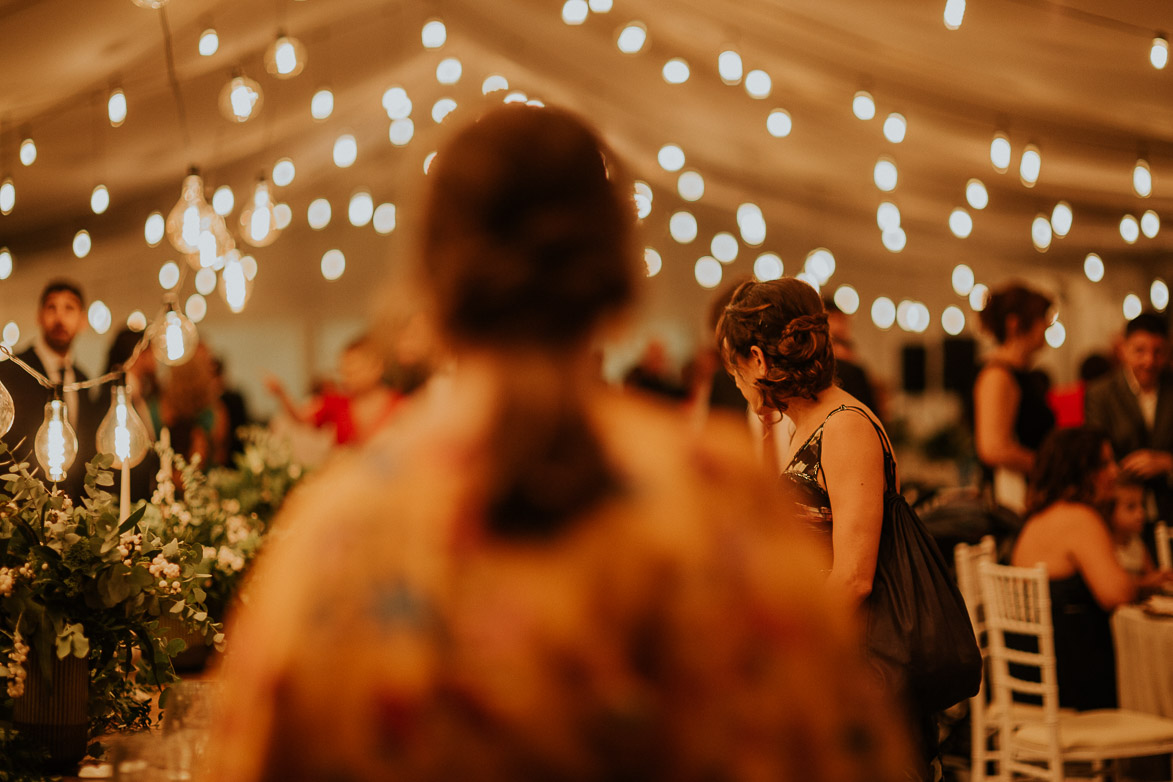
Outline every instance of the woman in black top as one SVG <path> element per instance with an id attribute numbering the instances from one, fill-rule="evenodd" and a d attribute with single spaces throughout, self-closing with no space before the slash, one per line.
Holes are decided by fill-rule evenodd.
<path id="1" fill-rule="evenodd" d="M 1020 513 L 1025 509 L 1026 477 L 1033 468 L 1038 449 L 1055 424 L 1055 418 L 1046 401 L 1046 377 L 1032 370 L 1033 359 L 1045 344 L 1045 331 L 1050 322 L 1048 315 L 1052 302 L 1048 297 L 1021 284 L 1012 284 L 992 292 L 981 314 L 982 327 L 997 343 L 977 377 L 974 390 L 974 423 L 977 454 L 994 486 L 994 495 L 999 503 Z"/>

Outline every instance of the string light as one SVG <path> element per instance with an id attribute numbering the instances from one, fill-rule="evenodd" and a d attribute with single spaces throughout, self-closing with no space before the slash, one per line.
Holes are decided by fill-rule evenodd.
<path id="1" fill-rule="evenodd" d="M 662 270 L 662 259 L 659 253 L 654 249 L 650 247 L 646 247 L 644 253 L 644 257 L 646 268 L 646 277 L 654 277 Z"/>
<path id="2" fill-rule="evenodd" d="M 35 142 L 32 138 L 26 138 L 22 140 L 19 151 L 19 158 L 21 163 L 26 167 L 31 166 L 35 161 L 37 157 L 37 148 Z"/>
<path id="3" fill-rule="evenodd" d="M 16 193 L 14 183 L 11 177 L 7 177 L 2 181 L 0 181 L 0 215 L 6 215 L 10 214 L 14 207 Z"/>
<path id="4" fill-rule="evenodd" d="M 1133 244 L 1139 239 L 1139 225 L 1137 220 L 1132 214 L 1126 214 L 1122 219 L 1120 223 L 1119 229 L 1121 236 L 1127 244 Z"/>
<path id="5" fill-rule="evenodd" d="M 853 315 L 858 309 L 860 302 L 860 298 L 858 292 L 850 285 L 845 284 L 838 287 L 834 293 L 833 300 L 836 306 L 846 315 Z"/>
<path id="6" fill-rule="evenodd" d="M 462 74 L 462 65 L 460 60 L 456 58 L 446 58 L 439 63 L 436 70 L 436 78 L 438 82 L 443 85 L 453 85 L 460 81 Z"/>
<path id="7" fill-rule="evenodd" d="M 502 76 L 498 74 L 492 74 L 486 78 L 482 84 L 482 94 L 487 95 L 495 91 L 504 90 L 508 90 L 509 86 L 508 81 Z"/>
<path id="8" fill-rule="evenodd" d="M 262 177 L 256 184 L 252 197 L 241 213 L 239 222 L 242 238 L 254 247 L 264 247 L 272 243 L 280 233 L 275 212 L 275 203 L 270 194 L 268 182 Z"/>
<path id="9" fill-rule="evenodd" d="M 1041 170 L 1041 154 L 1036 145 L 1028 144 L 1024 150 L 1020 163 L 1020 181 L 1027 187 L 1033 187 L 1037 182 L 1039 178 Z"/>
<path id="10" fill-rule="evenodd" d="M 825 285 L 836 270 L 836 262 L 832 253 L 825 248 L 818 248 L 808 253 L 804 263 L 804 272 L 816 280 L 819 286 Z"/>
<path id="11" fill-rule="evenodd" d="M 219 98 L 219 105 L 222 115 L 227 119 L 233 122 L 242 123 L 246 122 L 258 114 L 263 106 L 263 92 L 259 84 L 254 80 L 242 74 L 234 76 L 222 89 Z"/>
<path id="12" fill-rule="evenodd" d="M 14 259 L 10 250 L 6 247 L 0 247 L 0 280 L 6 280 L 11 276 L 14 266 Z"/>
<path id="13" fill-rule="evenodd" d="M 1140 228 L 1143 235 L 1147 238 L 1151 239 L 1156 237 L 1160 229 L 1160 219 L 1158 214 L 1152 210 L 1147 210 L 1142 215 L 1140 219 Z"/>
<path id="14" fill-rule="evenodd" d="M 853 113 L 858 119 L 866 121 L 873 119 L 876 113 L 876 109 L 874 100 L 871 94 L 866 91 L 857 91 L 854 96 L 852 106 Z"/>
<path id="15" fill-rule="evenodd" d="M 762 253 L 755 260 L 753 268 L 755 277 L 760 281 L 767 281 L 779 279 L 783 276 L 784 266 L 780 257 L 774 253 Z"/>
<path id="16" fill-rule="evenodd" d="M 15 406 L 11 395 L 2 383 L 0 383 L 0 438 L 8 433 L 15 419 Z"/>
<path id="17" fill-rule="evenodd" d="M 964 209 L 959 207 L 952 210 L 949 216 L 948 222 L 950 230 L 957 238 L 967 238 L 971 234 L 973 226 L 973 221 L 971 215 Z"/>
<path id="18" fill-rule="evenodd" d="M 767 118 L 767 130 L 770 135 L 776 138 L 783 138 L 788 136 L 792 131 L 792 119 L 790 115 L 787 111 L 780 109 L 776 109 L 771 111 Z"/>
<path id="19" fill-rule="evenodd" d="M 306 60 L 305 46 L 298 39 L 280 33 L 277 38 L 266 51 L 265 58 L 265 66 L 268 73 L 279 79 L 287 79 L 292 78 L 301 73 L 304 68 Z"/>
<path id="20" fill-rule="evenodd" d="M 87 314 L 88 321 L 92 329 L 99 335 L 107 333 L 112 323 L 112 314 L 108 306 L 102 300 L 96 300 L 89 306 Z"/>
<path id="21" fill-rule="evenodd" d="M 685 171 L 678 176 L 677 187 L 678 193 L 682 199 L 692 202 L 698 201 L 704 195 L 705 183 L 702 175 L 694 171 Z"/>
<path id="22" fill-rule="evenodd" d="M 312 230 L 321 230 L 328 226 L 332 216 L 332 211 L 330 203 L 326 198 L 318 198 L 311 202 L 307 211 L 307 221 Z"/>
<path id="23" fill-rule="evenodd" d="M 1083 267 L 1085 275 L 1090 282 L 1098 282 L 1102 280 L 1104 275 L 1105 269 L 1102 259 L 1096 253 L 1089 253 L 1085 258 Z"/>
<path id="24" fill-rule="evenodd" d="M 991 142 L 990 153 L 991 164 L 997 173 L 1006 173 L 1010 166 L 1012 150 L 1009 138 L 1004 132 L 996 132 Z"/>
<path id="25" fill-rule="evenodd" d="M 884 247 L 891 252 L 896 253 L 902 252 L 905 248 L 907 243 L 907 236 L 902 227 L 898 227 L 882 232 L 881 241 Z"/>
<path id="26" fill-rule="evenodd" d="M 871 317 L 874 325 L 881 330 L 887 330 L 895 323 L 896 315 L 896 307 L 890 298 L 882 296 L 875 299 L 871 308 Z"/>
<path id="27" fill-rule="evenodd" d="M 634 193 L 633 197 L 636 207 L 637 217 L 642 220 L 650 214 L 653 201 L 653 192 L 646 182 L 639 181 L 634 182 Z"/>
<path id="28" fill-rule="evenodd" d="M 711 289 L 719 285 L 723 277 L 723 269 L 721 263 L 714 258 L 707 256 L 703 256 L 697 260 L 694 266 L 694 277 L 698 284 L 707 289 Z"/>
<path id="29" fill-rule="evenodd" d="M 203 268 L 198 271 L 195 276 L 195 287 L 198 293 L 202 295 L 208 295 L 216 288 L 217 280 L 216 272 L 210 268 Z M 234 250 L 231 252 L 239 252 Z"/>
<path id="30" fill-rule="evenodd" d="M 663 67 L 662 72 L 662 76 L 665 82 L 676 85 L 685 83 L 689 78 L 690 74 L 690 70 L 686 61 L 681 58 L 672 58 Z"/>
<path id="31" fill-rule="evenodd" d="M 1045 331 L 1045 341 L 1051 348 L 1056 349 L 1060 348 L 1065 343 L 1066 335 L 1066 330 L 1064 325 L 1057 318 Z"/>
<path id="32" fill-rule="evenodd" d="M 455 100 L 445 97 L 436 101 L 432 108 L 431 115 L 433 119 L 437 124 L 442 123 L 447 116 L 458 107 Z"/>
<path id="33" fill-rule="evenodd" d="M 350 200 L 348 208 L 348 217 L 351 224 L 356 227 L 363 227 L 369 224 L 373 217 L 374 205 L 370 192 L 365 190 L 361 190 L 354 193 Z"/>
<path id="34" fill-rule="evenodd" d="M 743 76 L 743 64 L 740 54 L 732 50 L 723 50 L 718 57 L 718 73 L 723 82 L 728 85 L 734 85 L 739 84 Z"/>
<path id="35" fill-rule="evenodd" d="M 883 133 L 886 139 L 892 143 L 902 143 L 906 135 L 907 129 L 907 122 L 904 116 L 898 113 L 891 113 L 885 120 L 883 127 Z"/>
<path id="36" fill-rule="evenodd" d="M 118 384 L 111 388 L 111 406 L 99 425 L 96 444 L 99 453 L 114 455 L 113 467 L 120 470 L 124 466 L 132 468 L 140 463 L 148 451 L 150 442 L 146 428 L 130 400 L 130 396 L 124 384 Z"/>
<path id="37" fill-rule="evenodd" d="M 1169 56 L 1169 44 L 1167 38 L 1162 34 L 1158 34 L 1153 40 L 1150 52 L 1150 62 L 1154 68 L 1160 70 L 1165 68 L 1168 62 Z"/>
<path id="38" fill-rule="evenodd" d="M 960 28 L 962 24 L 966 6 L 965 0 L 947 0 L 943 15 L 943 19 L 945 27 L 950 30 L 956 30 Z"/>
<path id="39" fill-rule="evenodd" d="M 126 96 L 121 88 L 115 88 L 109 94 L 107 103 L 108 117 L 111 126 L 116 128 L 121 126 L 125 122 L 128 112 L 128 108 Z"/>
<path id="40" fill-rule="evenodd" d="M 208 57 L 212 56 L 218 51 L 219 43 L 218 35 L 215 29 L 210 28 L 204 30 L 201 34 L 198 41 L 198 52 L 201 56 Z"/>
<path id="41" fill-rule="evenodd" d="M 898 181 L 898 171 L 895 163 L 891 158 L 885 157 L 881 157 L 875 165 L 873 175 L 874 183 L 879 190 L 886 192 L 890 192 L 896 188 Z"/>
<path id="42" fill-rule="evenodd" d="M 199 293 L 195 293 L 188 297 L 184 310 L 186 315 L 194 324 L 202 321 L 206 315 L 207 311 L 207 303 L 205 297 Z"/>
<path id="43" fill-rule="evenodd" d="M 296 174 L 296 168 L 292 160 L 286 157 L 278 160 L 274 165 L 272 172 L 272 180 L 274 184 L 280 187 L 285 187 L 292 183 Z"/>
<path id="44" fill-rule="evenodd" d="M 346 262 L 344 254 L 339 249 L 330 249 L 323 256 L 321 260 L 321 273 L 325 279 L 331 281 L 339 279 L 345 271 Z"/>
<path id="45" fill-rule="evenodd" d="M 1122 309 L 1125 318 L 1130 321 L 1140 315 L 1143 310 L 1143 305 L 1139 297 L 1135 293 L 1130 293 L 1124 298 Z"/>
<path id="46" fill-rule="evenodd" d="M 941 321 L 943 330 L 950 336 L 957 336 L 961 334 L 964 329 L 966 322 L 965 314 L 960 308 L 954 305 L 950 305 L 942 312 Z"/>
<path id="47" fill-rule="evenodd" d="M 222 185 L 214 191 L 211 203 L 214 212 L 218 215 L 222 217 L 226 216 L 231 213 L 235 205 L 234 194 L 231 187 L 227 185 Z"/>
<path id="48" fill-rule="evenodd" d="M 357 157 L 357 143 L 354 136 L 349 134 L 343 134 L 336 139 L 333 148 L 333 160 L 336 166 L 340 168 L 347 168 L 353 165 Z"/>
<path id="49" fill-rule="evenodd" d="M 1036 250 L 1044 252 L 1050 247 L 1052 240 L 1052 229 L 1051 224 L 1046 216 L 1041 214 L 1036 216 L 1032 222 L 1031 232 L 1032 242 Z"/>
<path id="50" fill-rule="evenodd" d="M 392 144 L 396 146 L 404 146 L 411 141 L 414 135 L 414 121 L 408 118 L 393 120 L 390 125 L 389 132 L 389 139 Z"/>
<path id="51" fill-rule="evenodd" d="M 101 215 L 109 208 L 110 200 L 108 190 L 105 185 L 99 184 L 92 190 L 90 204 L 94 214 Z"/>
<path id="52" fill-rule="evenodd" d="M 980 312 L 984 310 L 989 296 L 989 290 L 987 286 L 981 283 L 978 283 L 973 286 L 968 297 L 969 304 L 972 310 L 976 312 Z"/>
<path id="53" fill-rule="evenodd" d="M 142 332 L 147 327 L 147 320 L 145 314 L 140 310 L 134 310 L 128 317 L 126 323 L 127 327 L 132 331 L 137 332 Z"/>
<path id="54" fill-rule="evenodd" d="M 562 8 L 561 17 L 564 23 L 571 26 L 577 26 L 583 24 L 589 15 L 589 7 L 586 0 L 566 0 Z"/>
<path id="55" fill-rule="evenodd" d="M 383 235 L 387 235 L 395 230 L 397 219 L 396 206 L 392 203 L 382 203 L 374 211 L 372 222 L 376 233 Z"/>
<path id="56" fill-rule="evenodd" d="M 1150 287 L 1150 299 L 1153 307 L 1159 311 L 1163 311 L 1167 308 L 1170 298 L 1170 293 L 1167 283 L 1163 280 L 1158 278 L 1153 281 Z"/>
<path id="57" fill-rule="evenodd" d="M 72 251 L 78 259 L 86 257 L 92 249 L 92 241 L 88 232 L 83 229 L 76 233 L 72 243 Z"/>
<path id="58" fill-rule="evenodd" d="M 164 290 L 172 290 L 177 286 L 180 280 L 181 274 L 179 266 L 174 261 L 168 261 L 162 265 L 158 277 L 160 285 Z"/>
<path id="59" fill-rule="evenodd" d="M 76 434 L 69 422 L 65 403 L 59 399 L 53 399 L 45 407 L 44 419 L 35 436 L 34 449 L 37 460 L 51 482 L 56 483 L 64 479 L 77 454 L 78 442 Z"/>
<path id="60" fill-rule="evenodd" d="M 329 88 L 323 88 L 315 92 L 311 99 L 311 105 L 310 109 L 312 118 L 319 121 L 325 120 L 333 113 L 334 107 L 334 94 Z"/>
<path id="61" fill-rule="evenodd" d="M 951 282 L 954 292 L 959 296 L 968 296 L 975 285 L 975 276 L 973 271 L 967 264 L 959 264 L 952 270 Z"/>
<path id="62" fill-rule="evenodd" d="M 877 209 L 877 224 L 881 231 L 888 231 L 900 227 L 901 219 L 901 215 L 899 209 L 894 203 L 888 202 L 882 202 Z"/>
<path id="63" fill-rule="evenodd" d="M 151 325 L 149 332 L 152 351 L 157 360 L 169 366 L 181 365 L 190 359 L 194 354 L 199 342 L 198 330 L 192 320 L 178 310 L 174 299 L 169 299 L 165 313 Z"/>
<path id="64" fill-rule="evenodd" d="M 712 255 L 719 261 L 723 263 L 730 263 L 736 259 L 739 251 L 739 245 L 737 239 L 733 234 L 726 232 L 720 232 L 714 235 L 711 241 L 710 248 Z"/>
<path id="65" fill-rule="evenodd" d="M 765 241 L 767 228 L 762 211 L 755 203 L 747 202 L 739 205 L 737 212 L 737 221 L 743 242 L 751 246 L 759 246 Z"/>
<path id="66" fill-rule="evenodd" d="M 675 241 L 682 244 L 688 244 L 695 240 L 698 232 L 698 225 L 696 219 L 690 212 L 684 211 L 678 211 L 671 216 L 669 223 L 669 228 L 670 234 Z"/>
<path id="67" fill-rule="evenodd" d="M 441 47 L 445 44 L 447 35 L 446 27 L 443 22 L 437 19 L 434 19 L 427 22 L 423 27 L 421 33 L 421 40 L 424 47 L 428 49 L 436 49 Z"/>
<path id="68" fill-rule="evenodd" d="M 1149 197 L 1152 192 L 1152 174 L 1148 161 L 1144 159 L 1138 159 L 1134 167 L 1132 178 L 1132 184 L 1134 192 L 1139 196 L 1143 198 Z"/>
<path id="69" fill-rule="evenodd" d="M 1050 222 L 1054 235 L 1061 238 L 1066 236 L 1069 232 L 1072 226 L 1073 220 L 1073 214 L 1070 204 L 1064 201 L 1060 201 L 1054 206 Z"/>
<path id="70" fill-rule="evenodd" d="M 751 97 L 757 99 L 764 99 L 768 97 L 772 90 L 772 80 L 768 73 L 759 69 L 755 69 L 746 74 L 744 84 L 747 94 Z"/>
<path id="71" fill-rule="evenodd" d="M 973 178 L 966 183 L 966 200 L 973 209 L 978 210 L 984 209 L 988 204 L 988 193 L 984 184 L 979 179 Z"/>
<path id="72" fill-rule="evenodd" d="M 644 24 L 640 22 L 631 22 L 621 30 L 617 38 L 617 46 L 622 53 L 627 54 L 637 54 L 644 46 L 647 39 L 647 30 Z"/>
<path id="73" fill-rule="evenodd" d="M 165 232 L 170 242 L 176 250 L 187 255 L 197 254 L 200 250 L 199 244 L 201 235 L 212 230 L 218 224 L 222 226 L 223 221 L 205 200 L 203 180 L 194 169 L 183 181 L 180 198 L 167 217 L 165 224 Z"/>
<path id="74" fill-rule="evenodd" d="M 243 310 L 252 292 L 257 267 L 255 259 L 250 256 L 241 257 L 240 252 L 232 251 L 226 258 L 225 265 L 220 275 L 219 291 L 226 304 L 233 313 L 239 313 Z"/>
<path id="75" fill-rule="evenodd" d="M 144 237 L 149 247 L 155 247 L 161 242 L 165 234 L 165 219 L 161 212 L 155 211 L 149 215 L 144 225 Z"/>
<path id="76" fill-rule="evenodd" d="M 685 155 L 682 149 L 678 146 L 674 144 L 669 144 L 662 147 L 658 153 L 657 158 L 660 165 L 665 171 L 672 172 L 678 171 L 685 165 Z"/>

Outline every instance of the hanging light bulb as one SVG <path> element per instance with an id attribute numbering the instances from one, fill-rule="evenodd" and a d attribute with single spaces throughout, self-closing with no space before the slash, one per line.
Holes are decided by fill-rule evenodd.
<path id="1" fill-rule="evenodd" d="M 165 225 L 165 231 L 168 238 L 177 251 L 190 255 L 199 252 L 200 234 L 210 230 L 219 218 L 205 199 L 203 181 L 196 170 L 192 169 L 184 180 L 180 198 L 167 217 Z"/>
<path id="2" fill-rule="evenodd" d="M 277 38 L 267 51 L 265 55 L 265 65 L 267 72 L 279 79 L 289 79 L 299 74 L 304 69 L 306 58 L 305 47 L 298 39 L 279 33 Z"/>
<path id="3" fill-rule="evenodd" d="M 64 479 L 77 454 L 78 442 L 76 434 L 69 422 L 65 403 L 59 399 L 53 399 L 45 407 L 45 414 L 43 422 L 35 436 L 34 449 L 37 460 L 51 481 L 56 483 Z"/>
<path id="4" fill-rule="evenodd" d="M 161 8 L 166 5 L 169 0 L 131 0 L 135 5 L 139 7 L 153 10 Z"/>
<path id="5" fill-rule="evenodd" d="M 240 218 L 240 227 L 244 240 L 254 247 L 262 247 L 271 244 L 280 233 L 275 213 L 275 203 L 272 199 L 267 181 L 262 177 L 258 181 L 248 205 L 242 210 Z"/>
<path id="6" fill-rule="evenodd" d="M 263 102 L 263 92 L 259 84 L 254 80 L 238 72 L 222 89 L 219 98 L 219 106 L 222 114 L 230 121 L 240 123 L 246 122 L 260 112 Z"/>
<path id="7" fill-rule="evenodd" d="M 121 126 L 125 121 L 128 113 L 126 96 L 121 88 L 115 88 L 110 93 L 108 99 L 108 116 L 111 126 L 116 128 Z"/>
<path id="8" fill-rule="evenodd" d="M 114 455 L 113 468 L 120 469 L 124 466 L 133 467 L 140 463 L 145 456 L 149 447 L 149 437 L 145 426 L 130 400 L 130 396 L 125 385 L 121 384 L 112 387 L 112 405 L 99 425 L 96 444 L 98 453 L 110 454 Z"/>
<path id="9" fill-rule="evenodd" d="M 168 299 L 166 312 L 151 327 L 151 347 L 156 359 L 170 366 L 181 365 L 190 359 L 194 353 L 199 341 L 198 333 L 195 324 L 185 315 L 177 309 L 174 299 Z"/>
<path id="10" fill-rule="evenodd" d="M 7 389 L 0 382 L 0 437 L 6 435 L 11 428 L 15 417 L 15 411 L 13 399 Z"/>
<path id="11" fill-rule="evenodd" d="M 27 167 L 32 165 L 35 161 L 37 157 L 37 148 L 34 140 L 30 137 L 22 140 L 19 150 L 19 158 L 22 164 Z"/>
<path id="12" fill-rule="evenodd" d="M 1152 175 L 1150 166 L 1147 160 L 1142 158 L 1137 160 L 1134 168 L 1132 177 L 1133 189 L 1138 196 L 1147 198 L 1152 194 Z"/>
<path id="13" fill-rule="evenodd" d="M 234 250 L 226 259 L 225 265 L 220 275 L 219 291 L 232 313 L 238 313 L 243 310 L 252 293 L 256 270 L 256 261 L 250 255 L 242 258 L 239 252 Z"/>
<path id="14" fill-rule="evenodd" d="M 1168 62 L 1169 56 L 1169 44 L 1167 39 L 1162 33 L 1154 37 L 1150 51 L 1150 62 L 1154 68 L 1160 70 L 1165 68 Z"/>
<path id="15" fill-rule="evenodd" d="M 8 215 L 14 207 L 15 201 L 15 187 L 11 177 L 5 177 L 0 184 L 0 215 Z"/>

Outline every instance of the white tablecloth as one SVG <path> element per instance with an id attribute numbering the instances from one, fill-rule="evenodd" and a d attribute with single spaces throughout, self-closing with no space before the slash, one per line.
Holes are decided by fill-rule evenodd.
<path id="1" fill-rule="evenodd" d="M 1119 707 L 1126 709 L 1173 718 L 1173 618 L 1151 616 L 1138 606 L 1126 606 L 1118 609 L 1113 615 L 1112 622 L 1116 660 Z"/>

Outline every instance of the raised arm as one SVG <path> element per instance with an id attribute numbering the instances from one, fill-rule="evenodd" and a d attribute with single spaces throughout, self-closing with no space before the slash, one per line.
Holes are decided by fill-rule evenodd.
<path id="1" fill-rule="evenodd" d="M 1106 525 L 1094 510 L 1088 507 L 1079 507 L 1071 511 L 1073 515 L 1069 527 L 1068 543 L 1074 563 L 1099 605 L 1106 610 L 1111 610 L 1120 605 L 1136 600 L 1137 580 L 1121 567 L 1114 553 L 1114 544 Z"/>

